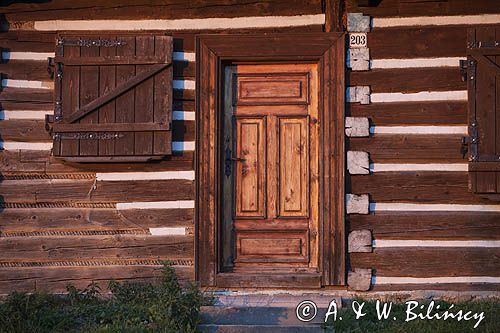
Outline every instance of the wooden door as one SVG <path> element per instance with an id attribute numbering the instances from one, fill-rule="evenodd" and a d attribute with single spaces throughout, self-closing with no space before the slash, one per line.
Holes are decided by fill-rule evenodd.
<path id="1" fill-rule="evenodd" d="M 319 273 L 318 255 L 319 157 L 318 85 L 317 64 L 244 64 L 226 68 L 225 77 L 224 150 L 223 183 L 223 230 L 221 240 L 223 270 L 235 272 L 286 271 Z"/>

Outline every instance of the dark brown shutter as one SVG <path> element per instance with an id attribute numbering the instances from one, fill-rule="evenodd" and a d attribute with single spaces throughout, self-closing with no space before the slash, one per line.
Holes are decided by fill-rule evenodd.
<path id="1" fill-rule="evenodd" d="M 63 34 L 58 36 L 55 63 L 55 109 L 53 122 L 50 127 L 54 139 L 53 154 L 65 160 L 81 162 L 130 161 L 144 161 L 161 158 L 171 153 L 172 65 L 172 37 L 156 34 L 125 34 L 89 34 Z"/>
<path id="2" fill-rule="evenodd" d="M 489 26 L 468 29 L 467 62 L 468 74 L 469 132 L 469 160 L 470 182 L 473 192 L 483 194 L 493 194 L 500 193 L 500 43 L 500 26 Z"/>

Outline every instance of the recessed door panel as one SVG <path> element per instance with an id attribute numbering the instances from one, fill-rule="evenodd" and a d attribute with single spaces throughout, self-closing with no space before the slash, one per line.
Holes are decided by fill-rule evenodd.
<path id="1" fill-rule="evenodd" d="M 279 217 L 308 217 L 309 159 L 309 153 L 308 118 L 304 117 L 302 118 L 279 118 L 279 125 Z"/>
<path id="2" fill-rule="evenodd" d="M 236 210 L 235 217 L 238 218 L 244 217 L 265 218 L 265 211 L 266 189 L 265 185 L 266 179 L 266 127 L 264 118 L 236 118 L 236 136 L 237 140 L 236 155 L 232 157 L 236 165 L 236 171 L 235 175 L 236 183 Z"/>

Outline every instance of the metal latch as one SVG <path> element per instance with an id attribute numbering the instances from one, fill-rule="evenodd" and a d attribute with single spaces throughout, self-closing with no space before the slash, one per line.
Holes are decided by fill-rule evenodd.
<path id="1" fill-rule="evenodd" d="M 47 60 L 47 71 L 49 75 L 49 76 L 52 80 L 54 77 L 54 73 L 55 61 L 54 57 L 48 57 Z"/>

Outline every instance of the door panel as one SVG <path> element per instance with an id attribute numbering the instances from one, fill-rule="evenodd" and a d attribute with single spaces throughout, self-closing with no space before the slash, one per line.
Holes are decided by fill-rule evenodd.
<path id="1" fill-rule="evenodd" d="M 245 217 L 260 218 L 266 218 L 265 214 L 266 186 L 266 128 L 264 118 L 236 118 L 236 125 L 237 129 L 236 134 L 237 141 L 236 150 L 236 168 L 235 176 L 236 182 L 236 209 L 235 218 Z"/>
<path id="2" fill-rule="evenodd" d="M 224 256 L 227 270 L 236 272 L 283 271 L 319 272 L 318 253 L 318 229 L 319 159 L 318 84 L 317 66 L 312 64 L 285 64 L 267 65 L 238 65 L 231 67 L 232 75 L 226 75 L 226 84 L 232 85 L 230 89 L 226 86 L 225 107 L 225 151 L 233 151 L 231 172 L 226 171 L 223 189 L 225 198 L 234 198 L 234 200 L 225 200 L 223 211 L 225 215 L 223 230 L 232 234 L 221 238 L 234 240 L 233 245 L 223 244 L 222 249 L 232 248 L 232 253 Z M 232 191 L 232 195 L 228 195 L 227 191 Z"/>
<path id="3" fill-rule="evenodd" d="M 279 132 L 280 136 L 279 149 L 279 217 L 307 217 L 309 209 L 308 195 L 309 169 L 308 118 L 279 118 Z"/>

